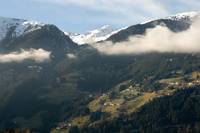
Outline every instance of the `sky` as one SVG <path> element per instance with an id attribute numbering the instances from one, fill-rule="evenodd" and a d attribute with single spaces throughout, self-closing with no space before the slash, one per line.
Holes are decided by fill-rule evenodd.
<path id="1" fill-rule="evenodd" d="M 200 11 L 200 0 L 0 0 L 0 16 L 4 17 L 19 18 L 30 20 L 34 20 L 46 23 L 55 24 L 61 29 L 68 32 L 83 33 L 90 30 L 109 24 L 116 28 L 124 27 L 136 24 L 142 22 L 155 19 L 165 17 L 174 14 L 182 12 L 195 11 Z"/>

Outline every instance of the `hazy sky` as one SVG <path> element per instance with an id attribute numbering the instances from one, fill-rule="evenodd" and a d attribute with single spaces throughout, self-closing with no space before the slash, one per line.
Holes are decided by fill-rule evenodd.
<path id="1" fill-rule="evenodd" d="M 107 24 L 113 25 L 115 27 L 122 27 L 132 25 L 140 22 L 167 16 L 171 14 L 175 14 L 179 12 L 192 11 L 198 11 L 200 7 L 200 0 L 0 0 L 0 16 L 20 18 L 40 21 L 42 22 L 55 24 L 60 28 L 66 31 L 77 32 L 81 33 L 101 26 Z"/>

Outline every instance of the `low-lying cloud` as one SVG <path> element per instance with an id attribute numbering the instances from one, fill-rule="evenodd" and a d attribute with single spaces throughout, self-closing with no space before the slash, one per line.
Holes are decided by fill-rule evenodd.
<path id="1" fill-rule="evenodd" d="M 35 49 L 25 50 L 21 49 L 20 51 L 8 53 L 9 54 L 0 54 L 0 63 L 4 63 L 19 62 L 23 62 L 25 60 L 32 60 L 38 63 L 39 63 L 50 60 L 50 56 L 51 52 L 43 50 L 44 49 Z"/>
<path id="2" fill-rule="evenodd" d="M 67 58 L 70 59 L 76 59 L 78 57 L 74 54 L 72 53 L 68 53 L 70 54 L 67 54 Z"/>
<path id="3" fill-rule="evenodd" d="M 110 55 L 127 54 L 138 54 L 154 52 L 158 52 L 162 53 L 166 52 L 183 53 L 196 53 L 200 52 L 200 36 L 199 38 L 200 32 L 200 20 L 193 22 L 189 29 L 185 31 L 176 33 L 171 31 L 165 26 L 156 26 L 155 28 L 149 29 L 146 31 L 145 35 L 138 36 L 134 36 L 130 37 L 128 41 L 124 42 L 117 43 L 107 42 L 101 44 L 97 44 L 93 46 L 98 49 L 98 51 L 102 52 L 102 53 Z"/>

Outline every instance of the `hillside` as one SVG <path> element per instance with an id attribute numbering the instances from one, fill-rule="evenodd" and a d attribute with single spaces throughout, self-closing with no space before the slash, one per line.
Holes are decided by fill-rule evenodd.
<path id="1" fill-rule="evenodd" d="M 7 29 L 0 43 L 1 54 L 0 55 L 0 86 L 1 90 L 0 97 L 1 102 L 0 107 L 0 129 L 4 130 L 8 128 L 17 129 L 29 129 L 34 132 L 45 133 L 52 131 L 58 132 L 69 131 L 80 128 L 81 132 L 102 132 L 104 125 L 107 132 L 126 130 L 139 130 L 143 128 L 148 131 L 152 129 L 148 125 L 140 126 L 140 123 L 145 123 L 154 116 L 152 110 L 153 106 L 158 106 L 157 112 L 161 112 L 163 108 L 170 108 L 171 112 L 164 110 L 166 114 L 174 114 L 178 109 L 169 107 L 179 104 L 184 104 L 189 107 L 190 96 L 194 94 L 198 94 L 200 65 L 199 61 L 200 57 L 199 53 L 152 52 L 143 54 L 130 54 L 108 55 L 100 52 L 91 44 L 79 45 L 75 43 L 62 31 L 54 25 L 48 24 L 36 24 L 39 28 L 34 27 L 35 24 L 27 23 L 31 26 L 16 36 L 12 35 L 16 33 L 16 28 L 20 25 L 26 24 L 26 20 L 10 19 Z M 139 35 L 143 35 L 148 29 L 164 24 L 174 33 L 185 31 L 190 27 L 192 20 L 188 17 L 182 17 L 178 20 L 177 17 L 165 18 L 135 25 L 120 31 L 112 35 L 108 40 L 118 43 L 127 40 L 130 36 Z M 193 129 L 188 120 L 194 120 L 195 123 L 199 120 L 189 115 L 189 119 L 177 121 L 176 125 L 185 123 L 191 129 Z M 162 117 L 162 113 L 158 113 L 150 124 L 154 126 L 158 124 L 155 120 Z M 191 107 L 198 114 L 198 101 L 191 101 L 196 105 Z M 38 60 L 45 53 L 49 53 L 46 60 Z M 179 93 L 184 97 L 188 97 L 188 101 L 180 96 L 183 100 L 178 101 Z M 191 110 L 183 108 L 182 114 L 187 114 Z M 167 126 L 173 125 L 174 120 L 169 119 Z M 128 125 L 129 122 L 137 123 L 137 125 Z M 179 115 L 175 114 L 173 118 L 178 119 Z M 121 125 L 121 118 L 124 123 Z M 7 25 L 5 21 L 3 27 Z M 121 126 L 116 126 L 119 122 Z M 162 124 L 163 120 L 158 121 Z M 177 101 L 181 103 L 173 102 L 171 101 Z"/>
<path id="2" fill-rule="evenodd" d="M 140 132 L 149 132 L 147 133 L 161 132 L 165 133 L 170 132 L 199 132 L 199 87 L 191 88 L 183 91 L 179 91 L 174 94 L 174 95 L 161 98 L 154 100 L 143 107 L 137 112 L 127 116 L 122 115 L 120 116 L 116 119 L 112 121 L 105 121 L 101 123 L 94 125 L 90 127 L 87 127 L 78 131 L 79 130 L 74 128 L 69 132 L 83 132 L 88 133 L 86 132 L 94 133 L 92 132 L 103 133 L 123 132 L 125 133 Z"/>

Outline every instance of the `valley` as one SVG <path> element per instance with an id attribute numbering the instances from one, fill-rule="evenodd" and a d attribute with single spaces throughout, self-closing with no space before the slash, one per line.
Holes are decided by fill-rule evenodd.
<path id="1" fill-rule="evenodd" d="M 173 34 L 180 34 L 191 29 L 193 25 L 193 20 L 200 16 L 198 12 L 189 12 L 134 25 L 117 30 L 112 29 L 108 26 L 90 32 L 91 34 L 84 35 L 70 34 L 61 30 L 55 25 L 36 22 L 18 19 L 4 18 L 0 18 L 0 48 L 1 52 L 0 57 L 0 98 L 1 102 L 0 107 L 0 132 L 13 131 L 13 132 L 24 131 L 38 133 L 63 133 L 67 132 L 72 133 L 91 133 L 95 132 L 104 133 L 123 132 L 127 131 L 131 132 L 167 132 L 167 130 L 178 132 L 184 130 L 199 132 L 199 111 L 200 59 L 200 52 L 177 52 L 172 51 L 168 52 L 152 51 L 144 53 L 124 53 L 123 49 L 117 54 L 113 54 L 111 49 L 110 53 L 104 53 L 98 49 L 101 45 L 105 47 L 109 44 L 115 51 L 118 46 L 137 45 L 129 41 L 129 37 L 140 37 L 138 39 L 145 38 L 145 35 L 154 28 L 165 26 Z M 72 39 L 82 38 L 87 38 L 86 42 L 79 44 Z"/>

